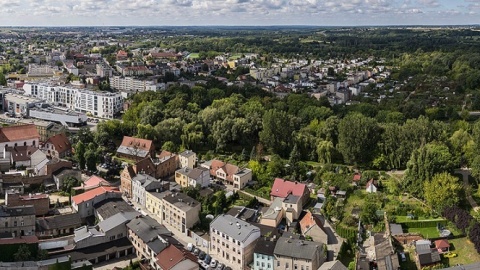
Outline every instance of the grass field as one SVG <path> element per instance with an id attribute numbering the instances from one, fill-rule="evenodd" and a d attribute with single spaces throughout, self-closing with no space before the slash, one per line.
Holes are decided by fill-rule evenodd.
<path id="1" fill-rule="evenodd" d="M 425 228 L 408 228 L 407 231 L 409 233 L 418 233 L 422 235 L 423 237 L 427 239 L 432 238 L 437 238 L 439 237 L 439 233 L 436 227 L 427 227 Z"/>
<path id="2" fill-rule="evenodd" d="M 473 243 L 468 240 L 466 236 L 461 238 L 453 239 L 449 239 L 451 246 L 450 250 L 458 254 L 458 256 L 454 258 L 449 258 L 441 259 L 446 261 L 451 266 L 458 264 L 465 264 L 463 265 L 469 264 L 480 261 L 480 254 L 477 253 L 474 247 Z"/>

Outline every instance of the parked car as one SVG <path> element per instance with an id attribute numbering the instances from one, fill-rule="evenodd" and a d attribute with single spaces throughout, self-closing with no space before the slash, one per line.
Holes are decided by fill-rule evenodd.
<path id="1" fill-rule="evenodd" d="M 225 267 L 223 263 L 218 263 L 217 268 L 216 266 L 216 270 L 224 270 L 224 266 Z"/>
<path id="2" fill-rule="evenodd" d="M 207 255 L 204 251 L 200 251 L 199 256 L 198 254 L 198 258 L 201 260 L 204 260 Z"/>
<path id="3" fill-rule="evenodd" d="M 211 256 L 207 254 L 204 259 L 204 261 L 206 264 L 210 264 L 210 263 L 212 259 L 212 257 Z"/>
<path id="4" fill-rule="evenodd" d="M 190 252 L 194 249 L 194 245 L 192 243 L 188 243 L 187 246 L 187 248 L 186 249 Z"/>
<path id="5" fill-rule="evenodd" d="M 447 253 L 443 253 L 443 256 L 447 258 L 452 258 L 457 257 L 457 254 L 453 252 L 445 252 Z"/>
<path id="6" fill-rule="evenodd" d="M 200 252 L 199 248 L 194 248 L 194 249 L 192 253 L 196 256 L 198 256 Z"/>
<path id="7" fill-rule="evenodd" d="M 213 270 L 216 266 L 217 268 L 217 261 L 214 259 L 212 259 L 210 263 L 210 266 Z"/>

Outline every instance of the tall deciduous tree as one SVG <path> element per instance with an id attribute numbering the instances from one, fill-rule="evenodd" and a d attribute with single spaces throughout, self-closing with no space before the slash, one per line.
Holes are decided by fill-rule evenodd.
<path id="1" fill-rule="evenodd" d="M 380 130 L 375 119 L 364 116 L 358 113 L 350 114 L 340 121 L 338 128 L 339 137 L 338 149 L 342 154 L 345 161 L 350 164 L 358 163 L 361 164 L 366 164 L 373 159 L 373 154 L 376 148 L 377 143 L 380 136 Z"/>
<path id="2" fill-rule="evenodd" d="M 456 205 L 459 201 L 459 194 L 461 187 L 458 178 L 453 176 L 448 173 L 444 172 L 439 174 L 434 175 L 432 179 L 424 183 L 424 191 L 425 199 L 428 205 L 433 209 L 440 213 L 444 208 L 449 207 Z"/>
<path id="3" fill-rule="evenodd" d="M 284 157 L 288 155 L 291 146 L 292 140 L 292 134 L 295 129 L 294 119 L 284 111 L 280 111 L 273 109 L 266 112 L 263 117 L 263 129 L 259 134 L 261 143 L 267 147 L 271 151 Z"/>
<path id="4" fill-rule="evenodd" d="M 78 163 L 80 169 L 83 170 L 85 169 L 85 162 L 86 164 L 85 155 L 86 148 L 82 141 L 80 141 L 76 144 L 75 149 L 75 157 Z"/>

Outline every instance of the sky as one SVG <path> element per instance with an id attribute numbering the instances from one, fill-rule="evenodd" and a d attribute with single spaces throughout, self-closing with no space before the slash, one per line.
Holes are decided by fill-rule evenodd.
<path id="1" fill-rule="evenodd" d="M 480 0 L 0 0 L 0 26 L 157 26 L 180 25 L 185 26 L 196 25 L 304 25 L 337 26 L 388 25 L 453 25 L 480 24 Z"/>

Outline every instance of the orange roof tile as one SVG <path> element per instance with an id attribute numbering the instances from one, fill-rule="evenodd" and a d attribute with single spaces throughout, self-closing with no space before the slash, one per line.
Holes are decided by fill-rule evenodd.
<path id="1" fill-rule="evenodd" d="M 302 233 L 306 231 L 316 225 L 320 227 L 322 226 L 321 221 L 316 217 L 309 211 L 307 211 L 307 213 L 300 221 L 300 225 Z"/>
<path id="2" fill-rule="evenodd" d="M 61 133 L 47 139 L 46 143 L 50 143 L 54 146 L 56 151 L 59 153 L 62 153 L 71 150 L 71 145 L 69 140 L 65 134 L 63 133 Z"/>
<path id="3" fill-rule="evenodd" d="M 137 138 L 126 136 L 124 136 L 122 141 L 121 145 L 127 147 L 135 147 L 142 150 L 149 151 L 152 149 L 153 143 L 151 140 L 149 140 Z"/>
<path id="4" fill-rule="evenodd" d="M 94 175 L 88 179 L 88 180 L 84 182 L 84 187 L 104 186 L 108 186 L 110 185 L 108 181 L 107 181 L 101 177 Z"/>
<path id="5" fill-rule="evenodd" d="M 276 178 L 272 187 L 271 191 L 271 195 L 275 197 L 285 198 L 286 197 L 290 194 L 297 196 L 302 197 L 307 187 L 306 185 L 301 183 L 288 181 L 285 180 L 280 178 Z"/>
<path id="6" fill-rule="evenodd" d="M 22 125 L 3 127 L 0 128 L 0 142 L 4 143 L 5 142 L 21 141 L 26 140 L 40 139 L 40 136 L 34 124 L 29 124 L 25 125 Z"/>
<path id="7" fill-rule="evenodd" d="M 191 256 L 191 253 L 185 251 L 180 249 L 173 245 L 169 245 L 168 247 L 163 250 L 156 256 L 157 260 L 157 264 L 161 267 L 161 269 L 167 270 L 172 268 L 180 262 L 184 260 L 189 259 L 193 261 L 197 261 L 195 257 Z"/>
<path id="8" fill-rule="evenodd" d="M 91 200 L 97 196 L 109 192 L 116 192 L 120 193 L 120 192 L 117 187 L 105 187 L 101 186 L 101 187 L 96 188 L 81 194 L 72 197 L 72 201 L 77 205 L 85 201 L 87 201 Z"/>

